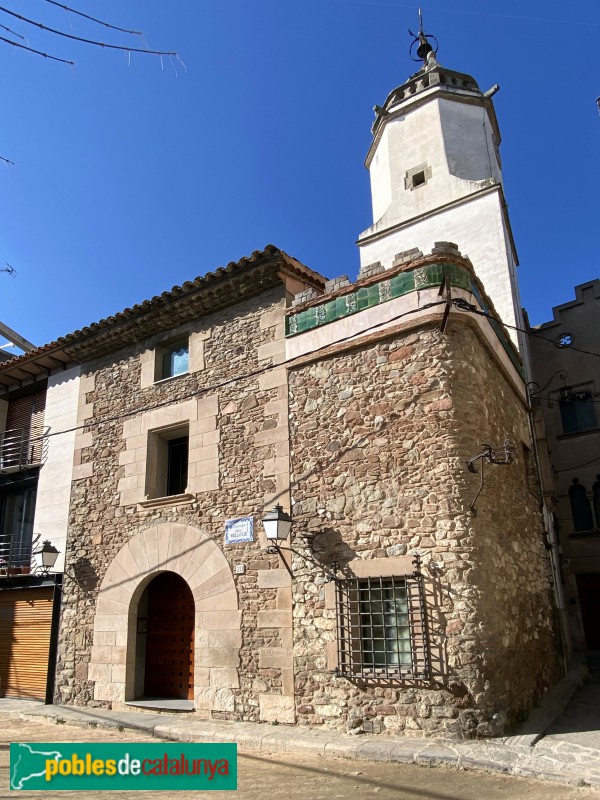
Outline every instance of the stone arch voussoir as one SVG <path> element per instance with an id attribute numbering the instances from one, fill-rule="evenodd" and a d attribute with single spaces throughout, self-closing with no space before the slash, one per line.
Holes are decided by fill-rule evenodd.
<path id="1" fill-rule="evenodd" d="M 163 571 L 171 571 L 181 576 L 188 584 L 194 596 L 196 624 L 195 636 L 194 697 L 196 709 L 206 711 L 233 711 L 235 702 L 233 690 L 239 687 L 239 650 L 241 646 L 241 617 L 237 592 L 230 567 L 222 551 L 212 539 L 195 526 L 179 523 L 162 523 L 143 529 L 121 548 L 110 565 L 100 586 L 94 623 L 93 645 L 88 677 L 95 682 L 94 699 L 112 703 L 121 703 L 133 698 L 133 676 L 135 669 L 135 643 L 138 603 L 144 589 L 153 577 Z"/>

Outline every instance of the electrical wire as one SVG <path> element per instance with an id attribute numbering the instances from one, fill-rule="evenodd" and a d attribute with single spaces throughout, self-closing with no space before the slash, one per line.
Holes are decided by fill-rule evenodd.
<path id="1" fill-rule="evenodd" d="M 191 399 L 222 388 L 238 382 L 256 377 L 283 366 L 292 364 L 300 360 L 304 356 L 296 356 L 278 363 L 253 370 L 244 374 L 225 379 L 217 383 L 194 390 L 181 396 L 143 407 L 138 408 L 98 420 L 88 422 L 66 429 L 45 434 L 44 438 L 95 428 L 101 425 L 111 423 L 153 410 L 165 407 Z M 425 304 L 415 309 L 410 309 L 383 321 L 374 324 L 360 331 L 360 335 L 397 321 L 407 316 L 442 305 L 446 305 L 446 301 L 442 300 Z M 350 334 L 335 341 L 335 345 L 357 339 L 357 344 L 361 344 L 356 334 Z M 332 344 L 328 343 L 310 351 L 310 355 L 330 348 Z"/>
<path id="2" fill-rule="evenodd" d="M 22 35 L 13 30 L 7 26 L 0 24 L 0 27 L 8 33 L 15 36 L 20 39 L 24 41 L 26 37 Z"/>
<path id="3" fill-rule="evenodd" d="M 280 367 L 293 364 L 299 360 L 302 356 L 296 356 L 276 364 L 259 368 L 240 375 L 225 379 L 215 384 L 197 389 L 181 396 L 100 419 L 55 432 L 50 432 L 45 436 L 50 437 L 83 430 L 87 430 L 134 416 L 138 414 L 165 407 L 209 393 L 243 380 L 248 380 Z M 360 331 L 360 335 L 370 332 L 406 317 L 425 310 L 447 304 L 447 300 L 440 300 L 403 312 L 388 319 L 374 324 Z M 462 298 L 456 298 L 450 302 L 461 311 L 478 314 L 509 328 L 528 334 L 531 332 L 513 325 L 507 325 L 488 312 L 483 311 Z M 336 345 L 353 340 L 360 342 L 356 334 L 350 334 L 334 342 Z M 331 342 L 310 351 L 310 356 L 332 347 Z M 600 354 L 579 349 L 580 352 L 600 357 Z M 552 339 L 545 339 L 553 343 Z"/>
<path id="4" fill-rule="evenodd" d="M 553 472 L 556 473 L 569 472 L 589 465 L 600 461 L 600 455 L 592 460 L 584 462 L 580 464 L 572 466 L 568 468 L 557 469 L 553 468 Z"/>
<path id="5" fill-rule="evenodd" d="M 558 350 L 570 350 L 600 358 L 600 353 L 579 348 L 573 345 L 569 345 L 568 348 L 559 347 L 553 339 L 542 335 L 535 330 L 523 328 L 506 323 L 499 318 L 494 316 L 488 312 L 482 310 L 462 298 L 455 298 L 452 302 L 455 307 L 459 310 L 473 313 L 487 318 L 505 327 L 525 334 L 535 338 L 553 344 Z"/>
<path id="6" fill-rule="evenodd" d="M 569 20 L 567 19 L 563 20 L 540 17 L 527 17 L 489 12 L 446 8 L 428 7 L 422 6 L 422 11 L 451 14 L 457 14 L 488 17 L 503 19 L 515 20 L 525 22 L 542 22 L 560 25 L 573 25 L 598 26 L 600 23 L 588 21 L 584 22 L 573 19 Z M 380 0 L 333 0 L 333 2 L 372 6 L 382 6 L 400 9 L 409 9 L 414 12 L 415 6 L 403 4 L 384 2 Z"/>
<path id="7" fill-rule="evenodd" d="M 556 397 L 552 397 L 535 393 L 530 396 L 536 399 L 540 399 L 545 400 L 549 402 L 555 403 L 559 403 L 564 398 Z M 596 404 L 600 404 L 600 400 L 596 400 L 589 398 L 584 401 L 587 402 Z M 555 391 L 560 391 L 569 387 L 564 385 Z M 570 399 L 566 396 L 563 401 L 567 401 Z"/>

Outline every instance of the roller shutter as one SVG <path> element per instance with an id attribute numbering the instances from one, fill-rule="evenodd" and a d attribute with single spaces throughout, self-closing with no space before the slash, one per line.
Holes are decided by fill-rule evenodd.
<path id="1" fill-rule="evenodd" d="M 51 628 L 53 588 L 33 589 L 24 589 L 0 591 L 0 696 L 15 698 L 45 700 Z"/>

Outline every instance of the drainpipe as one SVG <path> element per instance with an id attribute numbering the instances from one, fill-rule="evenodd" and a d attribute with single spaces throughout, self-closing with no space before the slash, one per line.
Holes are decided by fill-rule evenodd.
<path id="1" fill-rule="evenodd" d="M 541 476 L 540 457 L 535 425 L 534 413 L 530 396 L 528 402 L 528 417 L 536 469 L 536 478 L 540 499 L 540 509 L 544 523 L 545 532 L 547 539 L 555 601 L 558 611 L 562 642 L 562 655 L 564 674 L 568 674 L 569 670 L 570 656 L 569 648 L 570 634 L 566 618 L 566 606 L 561 576 L 559 545 L 556 533 L 553 516 L 547 508 Z"/>
<path id="2" fill-rule="evenodd" d="M 62 593 L 62 574 L 54 574 L 54 585 L 52 611 L 48 667 L 45 700 L 45 705 L 52 705 L 54 695 L 58 642 L 58 638 Z"/>

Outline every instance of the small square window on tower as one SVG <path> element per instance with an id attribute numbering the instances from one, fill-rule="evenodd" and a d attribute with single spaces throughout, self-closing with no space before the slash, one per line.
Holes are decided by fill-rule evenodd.
<path id="1" fill-rule="evenodd" d="M 155 382 L 188 373 L 189 369 L 189 340 L 187 337 L 166 343 L 156 349 L 155 374 Z"/>

